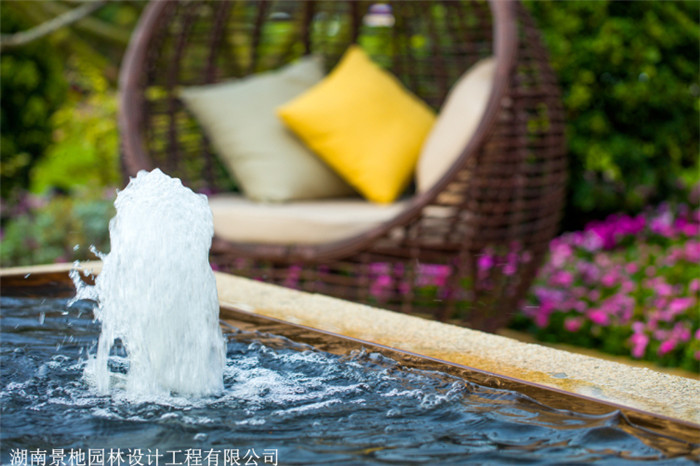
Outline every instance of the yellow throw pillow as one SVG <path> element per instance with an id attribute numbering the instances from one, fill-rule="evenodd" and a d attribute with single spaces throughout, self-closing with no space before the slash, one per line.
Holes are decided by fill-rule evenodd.
<path id="1" fill-rule="evenodd" d="M 358 46 L 351 46 L 336 67 L 326 78 L 304 93 L 278 109 L 278 115 L 316 154 L 370 201 L 381 203 L 392 203 L 405 189 L 411 178 L 423 143 L 435 120 L 434 112 L 424 103 L 402 86 L 397 79 L 372 62 Z"/>

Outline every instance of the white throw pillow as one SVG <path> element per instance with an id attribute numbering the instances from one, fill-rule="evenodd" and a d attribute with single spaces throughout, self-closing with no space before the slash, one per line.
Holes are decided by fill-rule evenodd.
<path id="1" fill-rule="evenodd" d="M 279 202 L 291 200 L 346 196 L 354 192 L 345 182 L 307 148 L 280 122 L 275 113 L 276 108 L 289 101 L 318 83 L 324 76 L 320 57 L 308 56 L 279 69 L 250 76 L 238 80 L 217 84 L 182 88 L 180 95 L 186 106 L 195 116 L 212 142 L 216 150 L 246 196 L 257 201 Z"/>
<path id="2" fill-rule="evenodd" d="M 422 148 L 416 168 L 416 186 L 418 192 L 426 192 L 446 173 L 459 157 L 476 130 L 482 118 L 491 93 L 495 71 L 496 61 L 492 58 L 486 58 L 477 63 L 463 74 L 450 91 L 434 125 Z"/>

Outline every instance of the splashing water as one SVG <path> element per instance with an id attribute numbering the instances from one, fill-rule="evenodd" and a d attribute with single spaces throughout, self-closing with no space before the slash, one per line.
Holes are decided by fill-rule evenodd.
<path id="1" fill-rule="evenodd" d="M 74 300 L 89 299 L 96 301 L 95 316 L 102 324 L 96 356 L 86 365 L 85 378 L 102 393 L 107 393 L 116 387 L 123 387 L 127 394 L 135 396 L 156 396 L 173 394 L 192 396 L 215 395 L 223 390 L 223 372 L 225 364 L 225 346 L 218 320 L 219 307 L 215 279 L 207 258 L 213 234 L 212 215 L 205 196 L 196 194 L 156 168 L 152 172 L 141 171 L 116 198 L 116 214 L 109 224 L 111 252 L 101 256 L 103 267 L 93 286 L 84 285 L 76 270 L 71 274 L 78 290 Z M 109 368 L 115 364 L 109 355 L 122 349 L 126 351 L 125 369 L 113 371 Z"/>

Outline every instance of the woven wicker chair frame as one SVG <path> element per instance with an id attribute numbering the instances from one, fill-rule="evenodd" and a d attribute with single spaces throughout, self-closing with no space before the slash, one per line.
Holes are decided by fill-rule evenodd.
<path id="1" fill-rule="evenodd" d="M 126 53 L 120 77 L 121 99 L 120 124 L 123 169 L 127 176 L 158 167 L 197 191 L 211 193 L 230 190 L 234 185 L 214 153 L 204 133 L 177 97 L 180 86 L 212 83 L 276 68 L 307 53 L 321 53 L 329 70 L 352 42 L 366 46 L 375 60 L 395 74 L 404 85 L 438 110 L 454 82 L 479 59 L 495 55 L 497 64 L 492 91 L 483 118 L 457 161 L 429 191 L 414 195 L 400 215 L 368 232 L 345 240 L 319 245 L 236 244 L 214 237 L 211 253 L 212 264 L 226 271 L 275 283 L 488 330 L 499 328 L 513 315 L 531 284 L 560 219 L 566 179 L 564 120 L 559 90 L 538 33 L 526 10 L 517 2 L 503 1 L 426 1 L 390 2 L 393 25 L 372 28 L 364 21 L 372 3 L 359 1 L 152 1 L 145 10 Z"/>

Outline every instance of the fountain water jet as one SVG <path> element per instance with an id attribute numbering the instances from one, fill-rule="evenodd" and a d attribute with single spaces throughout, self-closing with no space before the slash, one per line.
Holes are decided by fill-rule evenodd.
<path id="1" fill-rule="evenodd" d="M 141 171 L 118 196 L 115 202 L 116 214 L 109 224 L 111 252 L 102 256 L 103 267 L 93 286 L 84 285 L 76 270 L 71 274 L 78 290 L 75 300 L 91 299 L 99 303 L 93 312 L 102 325 L 96 356 L 86 365 L 85 376 L 101 393 L 108 393 L 123 377 L 111 371 L 109 361 L 116 339 L 121 340 L 128 356 L 128 368 L 125 380 L 126 394 L 133 396 L 153 396 L 175 394 L 189 396 L 203 396 L 217 394 L 223 390 L 223 372 L 225 364 L 225 344 L 218 321 L 219 309 L 215 278 L 208 261 L 208 254 L 213 234 L 212 215 L 205 196 L 196 194 L 158 169 L 149 172 Z"/>

